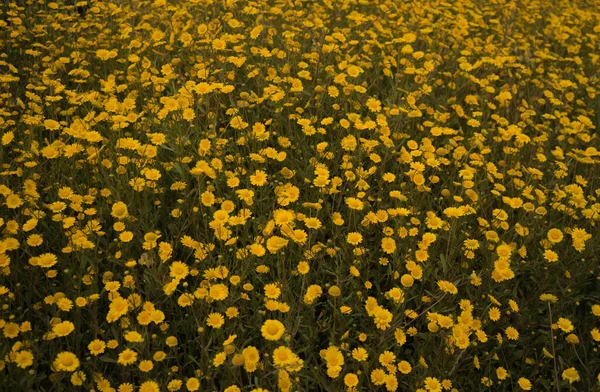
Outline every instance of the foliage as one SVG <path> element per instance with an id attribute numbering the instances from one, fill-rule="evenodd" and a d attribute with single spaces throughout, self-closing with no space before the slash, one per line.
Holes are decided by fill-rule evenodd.
<path id="1" fill-rule="evenodd" d="M 9 0 L 0 5 L 0 231 L 0 378 L 6 390 L 189 391 L 356 391 L 597 390 L 600 367 L 599 222 L 600 12 L 594 2 L 521 0 L 395 1 L 226 0 L 82 1 Z"/>

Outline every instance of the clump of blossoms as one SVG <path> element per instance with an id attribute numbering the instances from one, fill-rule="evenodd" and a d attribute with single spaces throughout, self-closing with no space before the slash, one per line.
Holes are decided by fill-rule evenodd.
<path id="1" fill-rule="evenodd" d="M 599 114 L 600 12 L 586 1 L 498 1 L 286 1 L 141 0 L 133 2 L 6 0 L 0 8 L 0 379 L 7 390 L 188 391 L 262 392 L 307 390 L 464 391 L 596 390 L 600 381 L 600 299 L 597 294 L 600 210 L 600 163 Z"/>

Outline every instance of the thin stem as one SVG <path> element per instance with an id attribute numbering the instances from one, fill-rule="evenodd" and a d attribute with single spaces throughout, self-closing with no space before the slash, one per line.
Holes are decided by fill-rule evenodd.
<path id="1" fill-rule="evenodd" d="M 556 359 L 556 355 L 554 342 L 554 338 L 552 326 L 552 316 L 551 307 L 550 303 L 548 303 L 549 313 L 550 330 L 551 338 L 551 345 L 553 358 L 554 366 L 554 374 L 556 390 L 560 392 L 559 382 L 558 377 L 558 371 Z"/>

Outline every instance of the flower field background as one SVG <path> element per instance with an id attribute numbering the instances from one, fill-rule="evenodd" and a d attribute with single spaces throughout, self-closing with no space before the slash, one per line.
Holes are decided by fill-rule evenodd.
<path id="1" fill-rule="evenodd" d="M 254 0 L 58 1 L 10 0 L 0 4 L 0 389 L 18 391 L 443 391 L 599 391 L 600 345 L 600 139 L 600 6 L 594 1 L 533 1 Z"/>

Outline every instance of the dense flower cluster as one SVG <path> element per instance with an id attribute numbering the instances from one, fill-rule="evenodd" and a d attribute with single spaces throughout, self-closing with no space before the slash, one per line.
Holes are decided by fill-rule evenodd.
<path id="1" fill-rule="evenodd" d="M 0 7 L 0 379 L 6 390 L 177 391 L 403 391 L 550 390 L 573 387 L 592 391 L 600 382 L 600 262 L 600 137 L 600 10 L 585 0 L 398 1 L 338 0 L 135 0 L 7 0 Z"/>

